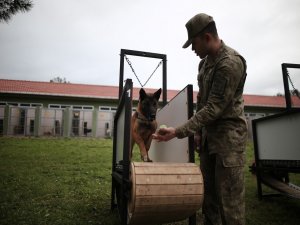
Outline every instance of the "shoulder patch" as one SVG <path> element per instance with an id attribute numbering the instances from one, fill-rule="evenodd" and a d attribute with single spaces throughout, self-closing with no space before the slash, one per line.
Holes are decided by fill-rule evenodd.
<path id="1" fill-rule="evenodd" d="M 224 96 L 225 89 L 227 84 L 227 82 L 226 78 L 220 76 L 216 78 L 213 83 L 211 93 L 218 96 Z"/>

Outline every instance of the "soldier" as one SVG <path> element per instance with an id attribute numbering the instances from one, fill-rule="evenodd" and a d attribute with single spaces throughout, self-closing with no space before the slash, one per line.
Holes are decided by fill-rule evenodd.
<path id="1" fill-rule="evenodd" d="M 197 98 L 197 111 L 195 115 L 184 124 L 176 128 L 171 127 L 165 128 L 161 128 L 160 132 L 153 135 L 153 138 L 159 141 L 167 141 L 175 137 L 182 138 L 193 135 L 200 148 L 200 166 L 204 180 L 204 201 L 203 205 L 204 225 L 241 225 L 245 224 L 244 176 L 243 169 L 245 162 L 245 150 L 247 138 L 247 125 L 244 116 L 244 111 L 243 90 L 246 77 L 246 61 L 238 52 L 228 46 L 219 38 L 214 20 L 211 16 L 202 13 L 196 15 L 186 23 L 186 27 L 188 34 L 188 39 L 182 48 L 186 48 L 192 44 L 192 49 L 201 60 L 199 64 L 198 75 L 198 80 L 199 90 Z"/>

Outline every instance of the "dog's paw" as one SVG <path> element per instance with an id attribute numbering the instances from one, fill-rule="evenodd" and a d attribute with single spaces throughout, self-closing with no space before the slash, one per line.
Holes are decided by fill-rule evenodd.
<path id="1" fill-rule="evenodd" d="M 147 156 L 141 156 L 141 160 L 144 162 L 154 162 Z"/>

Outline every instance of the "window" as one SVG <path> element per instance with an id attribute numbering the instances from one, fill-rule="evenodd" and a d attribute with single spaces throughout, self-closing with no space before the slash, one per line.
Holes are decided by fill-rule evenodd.
<path id="1" fill-rule="evenodd" d="M 42 107 L 43 105 L 44 104 L 38 103 L 31 103 L 31 107 Z"/>
<path id="2" fill-rule="evenodd" d="M 60 108 L 63 109 L 68 108 L 72 108 L 72 105 L 60 105 Z"/>
<path id="3" fill-rule="evenodd" d="M 30 103 L 20 103 L 20 106 L 23 107 L 30 107 Z"/>
<path id="4" fill-rule="evenodd" d="M 90 106 L 88 105 L 84 106 L 78 105 L 67 105 L 53 104 L 49 104 L 48 108 L 59 109 L 64 109 L 68 107 L 73 108 L 71 109 L 82 110 L 93 110 L 94 108 L 94 106 Z"/>
<path id="5" fill-rule="evenodd" d="M 24 103 L 8 102 L 0 102 L 0 106 L 3 105 L 1 106 L 6 105 L 13 106 L 28 107 L 34 107 L 32 108 L 42 106 L 44 105 L 41 103 Z"/>
<path id="6" fill-rule="evenodd" d="M 117 107 L 105 106 L 100 106 L 99 109 L 99 111 L 113 111 L 113 112 L 117 111 Z"/>
<path id="7" fill-rule="evenodd" d="M 7 105 L 16 106 L 18 106 L 18 103 L 8 102 Z"/>
<path id="8" fill-rule="evenodd" d="M 60 108 L 60 105 L 57 105 L 51 104 L 47 107 L 50 108 Z"/>
<path id="9" fill-rule="evenodd" d="M 95 108 L 92 106 L 85 106 L 77 105 L 73 105 L 72 107 L 73 109 L 86 110 L 92 110 Z"/>
<path id="10" fill-rule="evenodd" d="M 110 107 L 101 107 L 100 105 L 99 110 L 102 111 L 110 111 Z"/>
<path id="11" fill-rule="evenodd" d="M 254 118 L 252 117 L 256 118 L 260 118 L 265 116 L 265 114 L 263 113 L 249 113 L 248 116 Z"/>
<path id="12" fill-rule="evenodd" d="M 83 109 L 86 110 L 93 110 L 95 108 L 92 106 L 83 106 Z"/>

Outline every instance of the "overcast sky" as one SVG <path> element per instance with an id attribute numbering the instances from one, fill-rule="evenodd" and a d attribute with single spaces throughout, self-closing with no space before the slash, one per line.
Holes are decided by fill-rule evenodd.
<path id="1" fill-rule="evenodd" d="M 219 35 L 226 44 L 240 52 L 247 59 L 248 69 L 248 75 L 245 88 L 245 94 L 275 95 L 279 92 L 283 93 L 281 63 L 300 63 L 300 0 L 254 0 L 250 1 L 236 0 L 217 1 L 209 0 L 150 0 L 44 0 L 33 0 L 34 6 L 28 13 L 17 13 L 8 23 L 0 22 L 0 78 L 40 81 L 48 81 L 57 76 L 64 77 L 72 83 L 77 83 L 119 86 L 119 77 L 120 49 L 127 49 L 167 54 L 168 89 L 182 89 L 188 84 L 192 84 L 197 91 L 197 70 L 199 59 L 190 49 L 181 48 L 187 37 L 185 23 L 196 14 L 202 12 L 212 15 L 216 22 Z M 143 84 L 160 61 L 152 59 L 128 56 Z M 162 68 L 160 67 L 146 87 L 151 88 L 161 87 Z M 291 76 L 294 81 L 296 88 L 300 89 L 300 70 L 290 70 Z M 133 78 L 134 86 L 141 87 L 128 67 L 125 63 L 125 78 Z"/>

